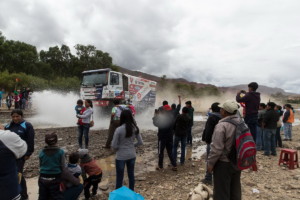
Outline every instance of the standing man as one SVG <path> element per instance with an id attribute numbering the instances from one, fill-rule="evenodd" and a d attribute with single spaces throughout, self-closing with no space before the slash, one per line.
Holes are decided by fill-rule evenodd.
<path id="1" fill-rule="evenodd" d="M 240 122 L 241 118 L 236 114 L 238 109 L 238 105 L 235 101 L 227 100 L 221 107 L 220 111 L 222 118 L 216 126 L 213 133 L 210 153 L 209 153 L 207 170 L 209 173 L 213 172 L 214 179 L 213 180 L 214 187 L 213 196 L 213 200 L 241 200 L 241 184 L 240 180 L 241 172 L 240 170 L 236 170 L 233 165 L 228 158 L 228 154 L 233 146 L 234 139 L 236 130 L 236 126 L 228 121 L 234 121 L 238 123 Z"/>
<path id="2" fill-rule="evenodd" d="M 265 103 L 260 103 L 259 107 L 258 120 L 257 130 L 256 141 L 256 145 L 257 151 L 265 150 L 264 149 L 264 140 L 263 142 L 264 136 L 263 121 L 265 113 L 266 113 L 266 107 Z"/>
<path id="3" fill-rule="evenodd" d="M 189 143 L 192 147 L 192 127 L 194 123 L 194 108 L 192 107 L 192 103 L 191 101 L 187 101 L 185 104 L 187 105 L 185 107 L 189 108 L 188 109 L 188 114 L 191 120 L 191 124 L 188 131 L 187 142 L 188 145 Z"/>
<path id="4" fill-rule="evenodd" d="M 274 110 L 276 104 L 272 102 L 269 102 L 267 105 L 267 110 L 265 114 L 263 119 L 264 135 L 264 153 L 263 155 L 269 156 L 270 154 L 270 150 L 272 155 L 276 156 L 276 143 L 275 145 L 276 139 L 276 134 L 277 122 L 279 119 L 279 113 Z"/>
<path id="5" fill-rule="evenodd" d="M 210 109 L 212 110 L 212 111 L 209 116 L 206 123 L 205 128 L 203 132 L 202 139 L 202 141 L 205 141 L 207 145 L 206 152 L 206 160 L 207 162 L 208 158 L 210 151 L 210 146 L 212 139 L 213 134 L 215 127 L 218 123 L 219 121 L 222 117 L 220 113 L 220 109 L 219 104 L 220 103 L 216 102 L 212 104 Z M 212 173 L 209 173 L 207 170 L 206 173 L 205 177 L 202 181 L 203 183 L 212 185 Z"/>
<path id="6" fill-rule="evenodd" d="M 178 96 L 178 99 L 179 102 L 176 107 L 176 104 L 172 104 L 171 106 L 174 119 L 175 120 L 180 113 L 181 105 L 181 96 Z"/>
<path id="7" fill-rule="evenodd" d="M 173 167 L 172 170 L 177 171 L 176 163 L 173 154 L 172 149 L 173 151 L 173 132 L 174 120 L 171 111 L 170 107 L 160 107 L 158 111 L 156 110 L 153 119 L 152 117 L 154 126 L 158 127 L 158 148 L 159 158 L 157 170 L 159 170 L 163 169 L 164 150 L 166 149 L 168 154 L 168 156 Z"/>
<path id="8" fill-rule="evenodd" d="M 287 104 L 283 107 L 287 110 L 284 113 L 283 119 L 284 127 L 284 141 L 291 141 L 292 139 L 292 123 L 294 123 L 294 113 L 291 105 L 289 104 Z"/>
<path id="9" fill-rule="evenodd" d="M 257 88 L 258 90 L 258 85 L 256 82 L 252 82 L 248 84 L 248 91 L 243 97 L 242 92 L 243 91 L 238 92 L 236 97 L 236 101 L 240 103 L 242 102 L 245 103 L 245 119 L 244 117 L 245 122 L 248 126 L 252 135 L 254 140 L 256 141 L 256 137 L 258 120 L 258 113 L 260 101 L 260 93 L 256 92 Z"/>
<path id="10" fill-rule="evenodd" d="M 106 143 L 107 144 L 103 147 L 109 149 L 111 147 L 111 143 L 114 135 L 115 130 L 120 126 L 120 120 L 121 112 L 125 109 L 124 106 L 120 105 L 120 101 L 118 100 L 114 100 L 113 103 L 114 103 L 114 107 L 112 108 L 110 124 L 108 132 L 108 137 Z"/>

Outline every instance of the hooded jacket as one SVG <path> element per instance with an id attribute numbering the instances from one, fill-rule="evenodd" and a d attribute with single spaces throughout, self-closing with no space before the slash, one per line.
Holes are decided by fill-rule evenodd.
<path id="1" fill-rule="evenodd" d="M 239 93 L 238 93 L 236 97 L 236 101 L 240 103 L 244 102 L 245 104 L 245 109 L 246 115 L 257 115 L 258 113 L 260 101 L 260 93 L 256 92 L 248 92 L 244 95 L 246 96 L 241 97 Z"/>
<path id="2" fill-rule="evenodd" d="M 236 130 L 236 126 L 230 123 L 231 122 L 227 122 L 224 120 L 232 120 L 238 122 L 241 120 L 237 115 L 231 115 L 233 116 L 228 116 L 220 120 L 218 124 L 216 126 L 213 133 L 211 146 L 211 150 L 209 154 L 208 161 L 208 165 L 213 167 L 218 160 L 225 162 L 230 162 L 229 158 L 228 160 L 228 155 L 232 147 L 235 135 Z"/>
<path id="3" fill-rule="evenodd" d="M 212 112 L 214 113 L 210 113 L 210 115 L 205 125 L 205 129 L 204 129 L 202 137 L 202 141 L 204 141 L 208 144 L 210 144 L 212 140 L 212 137 L 215 127 L 218 123 L 221 118 L 221 117 L 220 113 Z"/>

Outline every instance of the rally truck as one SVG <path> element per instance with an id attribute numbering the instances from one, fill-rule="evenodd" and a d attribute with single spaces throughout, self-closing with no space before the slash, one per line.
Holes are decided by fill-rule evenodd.
<path id="1" fill-rule="evenodd" d="M 84 100 L 89 99 L 93 101 L 94 107 L 107 108 L 111 108 L 115 99 L 126 101 L 130 100 L 135 107 L 137 111 L 147 108 L 155 106 L 156 94 L 156 82 L 139 77 L 133 76 L 119 72 L 113 71 L 110 69 L 98 69 L 94 70 L 90 70 L 81 72 L 83 76 L 80 91 L 81 98 Z"/>

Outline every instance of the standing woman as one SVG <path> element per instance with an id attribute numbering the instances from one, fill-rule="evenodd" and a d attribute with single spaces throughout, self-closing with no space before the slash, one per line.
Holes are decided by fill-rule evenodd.
<path id="1" fill-rule="evenodd" d="M 16 109 L 11 112 L 11 116 L 12 120 L 9 124 L 5 126 L 5 130 L 10 130 L 10 131 L 15 133 L 20 136 L 20 138 L 26 142 L 27 146 L 28 146 L 27 151 L 24 156 L 19 159 L 17 159 L 17 162 L 18 172 L 22 174 L 20 185 L 21 187 L 21 199 L 28 199 L 27 188 L 26 181 L 23 175 L 24 165 L 26 160 L 28 160 L 34 151 L 34 137 L 35 133 L 33 127 L 30 122 L 26 122 L 23 118 L 23 114 L 22 110 L 20 110 Z"/>
<path id="2" fill-rule="evenodd" d="M 136 124 L 132 114 L 130 110 L 125 110 L 121 112 L 120 121 L 120 127 L 117 128 L 114 134 L 112 142 L 112 148 L 116 150 L 116 189 L 122 187 L 123 183 L 125 165 L 127 166 L 127 170 L 129 182 L 129 188 L 134 191 L 134 185 L 135 181 L 134 176 L 134 169 L 136 157 L 136 147 L 142 145 L 143 143 L 141 136 L 139 133 L 139 129 Z M 135 143 L 135 139 L 137 139 L 137 143 Z"/>
<path id="3" fill-rule="evenodd" d="M 82 138 L 84 135 L 85 141 L 85 148 L 88 149 L 89 137 L 89 133 L 91 118 L 93 114 L 93 105 L 91 100 L 85 100 L 85 107 L 86 109 L 81 111 L 80 114 L 75 115 L 81 120 L 79 120 L 78 129 L 78 138 L 79 148 L 82 148 Z"/>

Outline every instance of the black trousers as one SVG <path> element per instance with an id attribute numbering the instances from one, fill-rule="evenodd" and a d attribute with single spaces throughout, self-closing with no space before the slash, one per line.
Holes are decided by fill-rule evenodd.
<path id="1" fill-rule="evenodd" d="M 51 178 L 46 178 L 40 177 L 38 182 L 39 188 L 39 196 L 38 200 L 63 200 L 64 198 L 63 194 L 60 190 L 60 186 L 61 180 L 60 178 L 55 178 L 49 179 Z"/>
<path id="2" fill-rule="evenodd" d="M 111 142 L 112 142 L 115 130 L 120 126 L 120 121 L 118 120 L 113 120 L 110 124 L 108 132 L 108 137 L 106 143 L 107 144 L 104 146 L 109 147 L 111 146 Z"/>
<path id="3" fill-rule="evenodd" d="M 91 195 L 90 194 L 90 189 L 92 186 L 92 194 L 95 195 L 97 194 L 98 185 L 101 181 L 102 177 L 102 173 L 98 175 L 93 175 L 88 177 L 84 182 L 84 195 L 86 199 L 89 199 Z"/>
<path id="4" fill-rule="evenodd" d="M 176 166 L 176 164 L 175 160 L 173 156 L 172 150 L 173 148 L 173 138 L 171 137 L 169 138 L 162 138 L 158 140 L 159 159 L 159 160 L 158 164 L 160 168 L 163 168 L 164 151 L 165 147 L 166 148 L 170 161 L 173 166 Z"/>
<path id="5" fill-rule="evenodd" d="M 231 163 L 230 162 L 226 162 L 218 161 L 215 165 L 213 171 L 213 175 L 214 189 L 213 193 L 214 195 L 213 199 L 216 200 L 241 200 L 241 184 L 240 179 L 241 175 L 241 171 L 235 170 Z"/>

